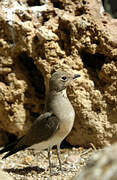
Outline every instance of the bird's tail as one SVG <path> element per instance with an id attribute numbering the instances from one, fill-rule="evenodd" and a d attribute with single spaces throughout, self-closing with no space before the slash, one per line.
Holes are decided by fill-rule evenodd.
<path id="1" fill-rule="evenodd" d="M 13 154 L 14 154 L 19 151 L 24 149 L 27 147 L 24 145 L 18 146 L 18 142 L 24 137 L 21 137 L 20 139 L 12 143 L 7 145 L 7 146 L 0 150 L 0 154 L 7 152 L 8 153 L 4 156 L 3 157 L 2 159 L 8 158 L 7 157 L 12 155 Z"/>

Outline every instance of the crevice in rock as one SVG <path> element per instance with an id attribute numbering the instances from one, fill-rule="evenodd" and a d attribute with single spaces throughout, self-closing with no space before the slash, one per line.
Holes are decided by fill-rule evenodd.
<path id="1" fill-rule="evenodd" d="M 86 1 L 86 0 L 82 0 L 82 2 L 85 6 L 87 2 Z"/>
<path id="2" fill-rule="evenodd" d="M 34 63 L 34 62 L 33 58 L 29 57 L 28 56 L 25 52 L 24 52 L 20 54 L 18 58 L 19 60 L 20 65 L 22 69 L 22 72 L 23 70 L 26 74 L 27 72 L 27 76 L 29 79 L 29 81 L 35 90 L 36 96 L 41 99 L 44 99 L 45 95 L 45 90 L 44 79 L 41 73 L 37 68 Z"/>
<path id="3" fill-rule="evenodd" d="M 66 139 L 64 139 L 61 144 L 61 149 L 67 148 L 70 149 L 73 147 L 69 142 L 68 143 Z"/>
<path id="4" fill-rule="evenodd" d="M 46 24 L 44 23 L 46 22 L 50 19 L 46 16 L 43 16 L 43 20 L 42 25 Z"/>
<path id="5" fill-rule="evenodd" d="M 64 5 L 63 4 L 64 0 L 63 2 L 56 0 L 52 0 L 50 1 L 54 4 L 53 5 L 55 8 L 64 9 Z"/>
<path id="6" fill-rule="evenodd" d="M 80 54 L 83 62 L 84 63 L 84 67 L 87 68 L 93 68 L 91 69 L 95 71 L 96 69 L 99 70 L 100 70 L 102 66 L 105 62 L 106 56 L 105 56 L 102 54 L 97 53 L 93 54 L 88 53 L 84 51 L 83 50 Z"/>
<path id="7" fill-rule="evenodd" d="M 42 25 L 43 25 L 53 17 L 53 19 L 56 15 L 57 14 L 53 11 L 54 12 L 51 11 L 49 12 L 42 12 L 43 20 L 42 21 Z"/>
<path id="8" fill-rule="evenodd" d="M 69 37 L 68 39 L 66 35 L 66 38 L 64 40 L 60 40 L 59 43 L 60 46 L 62 50 L 64 50 L 67 56 L 70 56 L 71 54 L 71 41 Z"/>
<path id="9" fill-rule="evenodd" d="M 32 46 L 33 52 L 36 52 L 38 58 L 39 56 L 43 59 L 47 58 L 45 56 L 45 51 L 44 42 L 43 44 L 40 40 L 39 42 L 39 37 L 38 39 L 37 35 L 35 35 L 32 42 Z"/>
<path id="10" fill-rule="evenodd" d="M 62 50 L 64 50 L 67 56 L 71 55 L 71 42 L 70 29 L 69 24 L 65 23 L 67 22 L 61 21 L 59 24 L 58 32 L 57 33 L 60 38 L 59 44 Z"/>
<path id="11" fill-rule="evenodd" d="M 4 76 L 0 74 L 0 81 L 2 82 L 6 81 L 5 80 Z"/>
<path id="12" fill-rule="evenodd" d="M 89 76 L 90 74 L 90 78 L 93 82 L 96 89 L 100 89 L 99 88 L 106 85 L 107 84 L 102 83 L 102 80 L 101 82 L 98 76 L 98 72 L 101 70 L 101 66 L 102 67 L 105 62 L 106 64 L 106 56 L 105 56 L 102 54 L 97 53 L 93 54 L 87 53 L 87 52 L 83 50 L 80 54 L 83 62 L 84 64 L 84 69 L 85 67 L 88 71 Z M 100 111 L 100 109 L 96 108 L 98 109 L 93 110 L 99 113 Z M 101 88 L 100 91 L 102 91 Z"/>
<path id="13" fill-rule="evenodd" d="M 92 110 L 97 113 L 101 113 L 101 111 L 100 107 L 96 107 L 96 105 L 94 106 L 92 106 Z"/>
<path id="14" fill-rule="evenodd" d="M 75 16 L 80 16 L 84 14 L 86 14 L 86 10 L 84 5 L 86 5 L 84 3 L 86 2 L 82 1 L 82 5 L 83 4 L 81 7 L 76 7 L 75 14 Z"/>
<path id="15" fill-rule="evenodd" d="M 41 4 L 40 5 L 40 0 L 27 0 L 27 4 L 30 6 L 40 6 Z"/>
<path id="16" fill-rule="evenodd" d="M 6 80 L 5 75 L 0 74 L 0 81 L 2 82 L 7 86 L 9 86 L 8 82 Z"/>
<path id="17" fill-rule="evenodd" d="M 75 11 L 75 16 L 80 16 L 84 14 L 84 9 L 82 8 Z"/>
<path id="18" fill-rule="evenodd" d="M 9 145 L 7 144 L 12 143 L 16 141 L 17 140 L 17 136 L 14 134 L 6 132 L 7 138 L 8 136 L 8 141 L 6 145 Z"/>

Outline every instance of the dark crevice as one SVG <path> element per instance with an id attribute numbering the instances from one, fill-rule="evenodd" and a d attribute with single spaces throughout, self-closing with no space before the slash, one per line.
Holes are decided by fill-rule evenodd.
<path id="1" fill-rule="evenodd" d="M 95 88 L 98 89 L 101 87 L 107 85 L 99 79 L 98 73 L 101 69 L 101 67 L 102 67 L 105 62 L 106 64 L 106 56 L 103 55 L 98 53 L 92 54 L 88 53 L 83 50 L 80 55 L 81 55 L 82 60 L 84 64 L 84 68 L 86 68 L 90 77 L 91 80 L 93 81 L 94 85 Z M 99 114 L 100 110 L 97 106 L 96 110 L 95 108 L 94 111 L 98 112 Z M 101 88 L 100 91 L 102 91 Z"/>
<path id="2" fill-rule="evenodd" d="M 33 39 L 35 44 L 38 43 L 38 36 L 36 34 L 36 37 L 35 35 Z"/>
<path id="3" fill-rule="evenodd" d="M 0 81 L 3 82 L 6 86 L 10 86 L 9 85 L 6 79 L 5 75 L 0 74 Z"/>
<path id="4" fill-rule="evenodd" d="M 35 91 L 37 97 L 40 98 L 44 99 L 45 95 L 45 92 L 44 79 L 41 73 L 37 68 L 34 63 L 34 61 L 31 57 L 27 57 L 29 56 L 24 52 L 23 53 L 19 55 L 18 60 L 19 58 L 19 64 L 21 67 L 23 73 L 23 70 L 26 74 L 29 80 L 29 81 L 33 87 Z M 28 92 L 27 95 L 28 97 Z"/>
<path id="5" fill-rule="evenodd" d="M 64 32 L 64 34 L 69 36 L 70 34 L 71 28 L 69 22 L 68 23 L 65 21 L 61 21 L 60 20 L 58 29 Z"/>
<path id="6" fill-rule="evenodd" d="M 27 0 L 27 4 L 30 6 L 40 6 L 41 5 L 40 0 Z"/>
<path id="7" fill-rule="evenodd" d="M 71 28 L 69 24 L 69 23 L 62 21 L 60 21 L 59 25 L 58 32 L 56 32 L 57 34 L 60 38 L 59 44 L 62 50 L 64 50 L 67 56 L 71 55 L 71 39 L 70 32 L 71 34 L 70 30 L 71 32 Z"/>
<path id="8" fill-rule="evenodd" d="M 86 0 L 82 0 L 83 5 L 86 5 L 87 1 L 86 3 Z"/>
<path id="9" fill-rule="evenodd" d="M 82 51 L 80 55 L 81 55 L 82 60 L 84 64 L 84 67 L 87 68 L 88 68 L 88 67 L 93 69 L 95 70 L 97 70 L 95 69 L 100 70 L 102 66 L 105 62 L 106 56 L 103 55 L 98 53 L 94 54 L 91 54 L 84 51 Z"/>
<path id="10" fill-rule="evenodd" d="M 62 149 L 67 148 L 72 148 L 73 147 L 70 143 L 65 140 L 67 139 L 64 139 L 61 144 L 61 147 Z"/>
<path id="11" fill-rule="evenodd" d="M 85 12 L 84 8 L 83 7 L 75 11 L 75 16 L 80 16 L 84 14 Z"/>
<path id="12" fill-rule="evenodd" d="M 0 75 L 0 81 L 3 82 L 5 81 L 5 77 L 1 74 Z"/>
<path id="13" fill-rule="evenodd" d="M 30 112 L 30 115 L 35 118 L 38 118 L 40 114 L 35 112 Z"/>
<path id="14" fill-rule="evenodd" d="M 83 16 L 81 15 L 86 14 L 86 4 L 87 4 L 86 0 L 82 0 L 82 4 L 81 7 L 78 7 L 77 5 L 75 12 L 75 16 Z"/>
<path id="15" fill-rule="evenodd" d="M 67 38 L 66 39 L 59 41 L 59 44 L 62 50 L 64 50 L 67 56 L 70 56 L 71 54 L 71 42 L 70 38 L 65 37 Z"/>
<path id="16" fill-rule="evenodd" d="M 92 107 L 92 110 L 97 113 L 101 113 L 101 111 L 100 107 L 96 107 L 96 105 Z"/>
<path id="17" fill-rule="evenodd" d="M 61 39 L 60 43 L 59 43 L 62 50 L 65 50 L 65 47 L 63 39 L 62 41 Z"/>
<path id="18" fill-rule="evenodd" d="M 17 140 L 17 136 L 14 134 L 6 132 L 7 138 L 8 136 L 8 141 L 6 145 L 9 145 L 7 144 L 12 143 L 16 141 Z"/>
<path id="19" fill-rule="evenodd" d="M 49 22 L 49 19 L 53 18 L 51 17 L 56 17 L 57 13 L 56 15 L 56 12 L 55 12 L 49 11 L 51 12 L 42 12 L 42 18 L 43 16 L 42 25 L 44 25 L 48 20 Z"/>
<path id="20" fill-rule="evenodd" d="M 46 59 L 45 54 L 45 48 L 44 43 L 41 42 L 37 36 L 34 36 L 32 43 L 32 47 L 34 48 L 32 48 L 35 53 L 36 51 L 37 56 L 41 56 L 41 58 L 45 60 Z"/>
<path id="21" fill-rule="evenodd" d="M 50 1 L 54 4 L 53 5 L 55 8 L 64 9 L 64 3 L 57 0 L 52 0 Z"/>
<path id="22" fill-rule="evenodd" d="M 44 23 L 46 22 L 50 19 L 47 17 L 43 17 L 43 20 L 42 25 L 46 24 Z"/>

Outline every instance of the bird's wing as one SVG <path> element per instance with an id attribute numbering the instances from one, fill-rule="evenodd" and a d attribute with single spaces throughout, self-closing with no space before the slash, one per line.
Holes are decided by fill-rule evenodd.
<path id="1" fill-rule="evenodd" d="M 16 153 L 17 152 L 33 145 L 49 139 L 57 130 L 59 127 L 59 119 L 52 113 L 48 112 L 44 114 L 43 114 L 37 118 L 30 129 L 25 136 L 24 136 L 17 141 L 7 146 L 1 150 L 0 149 L 0 154 L 5 152 L 9 152 L 2 158 L 6 158 L 11 155 Z"/>
<path id="2" fill-rule="evenodd" d="M 20 143 L 22 143 L 26 142 L 25 143 L 28 147 L 43 141 L 47 140 L 56 132 L 59 127 L 59 120 L 53 113 L 48 112 L 44 114 L 43 114 L 38 118 L 37 119 L 34 123 L 31 128 L 28 132 L 26 136 L 23 136 L 25 137 L 21 140 L 22 142 Z"/>

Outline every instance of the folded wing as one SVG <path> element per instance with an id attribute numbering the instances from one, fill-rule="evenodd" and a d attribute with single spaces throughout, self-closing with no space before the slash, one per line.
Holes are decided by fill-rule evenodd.
<path id="1" fill-rule="evenodd" d="M 22 137 L 18 140 L 10 144 L 1 150 L 0 149 L 0 154 L 7 152 L 7 154 L 2 158 L 7 158 L 7 157 L 12 155 L 19 151 L 38 143 L 42 142 L 49 139 L 57 130 L 59 127 L 59 122 L 58 118 L 52 113 L 48 112 L 44 114 L 43 114 L 37 118 L 30 129 L 25 136 Z"/>

